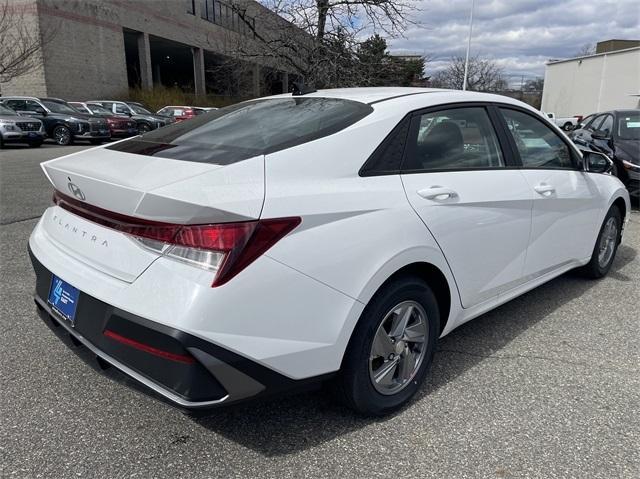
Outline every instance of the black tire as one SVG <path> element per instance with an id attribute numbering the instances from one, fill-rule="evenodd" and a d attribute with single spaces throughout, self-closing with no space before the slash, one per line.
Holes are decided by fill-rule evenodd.
<path id="1" fill-rule="evenodd" d="M 0 149 L 3 149 L 4 147 L 4 142 L 2 137 L 0 134 Z"/>
<path id="2" fill-rule="evenodd" d="M 603 222 L 594 247 L 591 258 L 588 264 L 581 268 L 582 273 L 586 276 L 593 279 L 598 279 L 603 277 L 608 273 L 615 258 L 621 235 L 622 225 L 622 216 L 618 207 L 613 205 L 608 212 Z M 607 232 L 607 226 L 612 217 L 616 227 L 615 240 L 612 252 L 606 261 L 601 262 L 600 254 L 603 242 L 603 237 Z"/>
<path id="3" fill-rule="evenodd" d="M 563 126 L 562 129 L 565 131 L 570 131 L 572 128 L 572 124 L 570 122 L 566 122 Z"/>
<path id="4" fill-rule="evenodd" d="M 343 361 L 341 370 L 336 380 L 336 391 L 341 400 L 349 407 L 364 415 L 378 416 L 390 413 L 406 404 L 419 389 L 430 367 L 440 331 L 439 309 L 435 296 L 426 282 L 416 276 L 403 276 L 394 279 L 379 290 L 366 307 L 353 333 Z M 423 344 L 424 351 L 422 362 L 412 377 L 401 390 L 394 394 L 382 394 L 377 391 L 370 376 L 370 366 L 369 362 L 374 338 L 380 325 L 394 307 L 405 301 L 413 301 L 421 305 L 426 313 L 426 324 L 428 328 L 427 338 Z"/>
<path id="5" fill-rule="evenodd" d="M 34 148 L 39 148 L 44 143 L 40 140 L 38 141 L 32 141 L 28 143 L 29 147 Z"/>
<path id="6" fill-rule="evenodd" d="M 138 125 L 138 130 L 139 134 L 143 134 L 152 130 L 151 126 L 149 124 L 145 123 L 142 123 Z"/>
<path id="7" fill-rule="evenodd" d="M 67 146 L 73 144 L 73 137 L 69 128 L 63 125 L 59 125 L 54 128 L 52 133 L 52 137 L 56 144 L 63 146 Z"/>

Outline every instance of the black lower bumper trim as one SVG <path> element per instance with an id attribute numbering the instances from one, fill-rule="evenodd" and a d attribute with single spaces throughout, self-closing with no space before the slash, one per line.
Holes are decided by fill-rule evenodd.
<path id="1" fill-rule="evenodd" d="M 73 325 L 52 311 L 47 302 L 52 275 L 28 249 L 36 276 L 35 301 L 41 318 L 64 327 L 73 342 L 84 346 L 97 356 L 104 365 L 113 365 L 127 375 L 180 407 L 192 409 L 201 409 L 292 389 L 305 389 L 331 376 L 327 375 L 303 380 L 294 380 L 240 355 L 188 333 L 128 313 L 81 292 Z M 192 364 L 174 362 L 119 343 L 104 335 L 106 329 L 174 354 L 189 355 L 195 359 Z"/>

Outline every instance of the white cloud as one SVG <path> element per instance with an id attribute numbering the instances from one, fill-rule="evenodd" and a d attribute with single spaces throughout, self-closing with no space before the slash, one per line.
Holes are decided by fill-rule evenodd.
<path id="1" fill-rule="evenodd" d="M 640 2 L 636 0 L 476 0 L 474 16 L 474 31 L 472 39 L 472 54 L 493 58 L 501 64 L 510 78 L 543 76 L 545 62 L 551 58 L 565 58 L 573 56 L 584 45 L 610 39 L 640 39 Z M 427 75 L 444 67 L 451 56 L 465 54 L 471 0 L 423 0 L 419 2 L 421 11 L 416 16 L 421 26 L 412 27 L 405 32 L 405 37 L 388 41 L 391 51 L 413 52 L 423 54 L 433 59 L 427 66 Z"/>

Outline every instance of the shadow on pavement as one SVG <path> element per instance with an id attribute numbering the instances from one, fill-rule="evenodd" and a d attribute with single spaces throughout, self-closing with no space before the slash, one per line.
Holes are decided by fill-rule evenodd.
<path id="1" fill-rule="evenodd" d="M 384 422 L 394 417 L 376 418 L 362 418 L 334 401 L 328 392 L 320 391 L 295 396 L 278 398 L 215 410 L 209 416 L 194 419 L 199 425 L 266 456 L 278 456 L 291 454 L 316 446 L 376 422 Z M 440 341 L 432 369 L 425 385 L 414 401 L 419 401 L 481 362 L 488 356 L 500 350 L 522 333 L 568 302 L 588 292 L 598 282 L 581 277 L 578 273 L 570 272 L 458 328 Z M 617 280 L 626 281 L 632 280 L 618 270 L 636 258 L 637 252 L 633 248 L 621 245 L 609 276 Z"/>

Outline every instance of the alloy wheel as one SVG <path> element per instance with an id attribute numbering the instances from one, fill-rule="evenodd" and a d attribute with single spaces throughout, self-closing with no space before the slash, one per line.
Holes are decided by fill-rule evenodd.
<path id="1" fill-rule="evenodd" d="M 601 267 L 606 267 L 613 257 L 618 236 L 618 229 L 617 222 L 615 217 L 610 217 L 605 224 L 600 241 L 599 245 L 598 262 Z"/>
<path id="2" fill-rule="evenodd" d="M 70 131 L 65 127 L 60 126 L 55 128 L 54 133 L 54 138 L 55 142 L 59 145 L 68 145 L 70 141 L 71 137 Z"/>
<path id="3" fill-rule="evenodd" d="M 396 394 L 410 384 L 416 375 L 425 357 L 426 347 L 429 332 L 426 313 L 423 307 L 415 301 L 403 301 L 391 309 L 386 315 L 377 330 L 371 348 L 369 362 L 370 379 L 376 391 L 384 395 Z"/>

